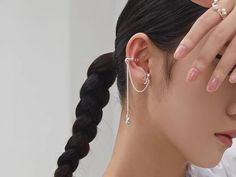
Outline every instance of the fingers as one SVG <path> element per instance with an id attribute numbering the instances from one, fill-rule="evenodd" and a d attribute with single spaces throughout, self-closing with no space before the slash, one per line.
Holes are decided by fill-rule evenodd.
<path id="1" fill-rule="evenodd" d="M 210 31 L 211 27 L 212 28 L 222 21 L 222 19 L 220 15 L 211 8 L 210 8 L 201 16 L 198 19 L 193 25 L 190 30 L 183 39 L 180 43 L 175 52 L 174 57 L 176 59 L 180 59 L 185 57 L 197 44 L 203 37 L 206 33 Z M 226 0 L 223 5 L 220 0 L 220 7 L 225 7 L 229 13 L 233 8 L 234 7 L 232 2 L 227 2 L 232 0 Z M 226 20 L 228 18 L 227 16 Z"/>
<path id="2" fill-rule="evenodd" d="M 212 11 L 213 10 L 209 9 L 201 16 L 198 19 L 193 25 L 190 30 L 185 36 L 180 43 L 175 52 L 174 56 L 176 59 L 180 59 L 186 56 L 196 45 L 207 32 L 222 20 L 221 19 L 216 13 L 212 13 Z"/>
<path id="3" fill-rule="evenodd" d="M 196 80 L 200 73 L 204 71 L 212 62 L 217 54 L 223 47 L 229 39 L 235 36 L 236 27 L 236 23 L 233 21 L 236 17 L 236 12 L 233 12 L 236 10 L 233 10 L 229 17 L 223 21 L 218 25 L 210 35 L 197 58 L 194 62 L 192 66 L 196 72 L 195 73 L 194 77 L 190 77 L 192 69 L 191 68 L 189 72 L 186 80 L 189 81 Z M 220 62 L 217 66 L 217 68 L 214 72 L 209 82 L 207 87 L 207 91 L 210 92 L 216 91 L 227 75 L 234 65 L 236 60 L 235 57 L 236 56 L 234 51 L 236 46 L 235 41 L 235 39 L 233 39 L 227 48 L 227 49 Z M 230 26 L 230 29 L 225 27 Z"/>
<path id="4" fill-rule="evenodd" d="M 191 1 L 204 7 L 210 7 L 211 6 L 211 2 L 213 1 L 209 0 L 191 0 Z"/>
<path id="5" fill-rule="evenodd" d="M 206 90 L 209 92 L 212 92 L 217 90 L 221 85 L 225 79 L 227 77 L 234 67 L 236 63 L 236 53 L 235 49 L 236 45 L 236 38 L 235 36 L 229 45 L 226 49 L 223 56 L 220 60 L 220 61 L 214 71 L 209 82 L 208 83 Z M 235 76 L 231 76 L 229 80 L 230 80 L 233 82 L 232 78 Z M 235 71 L 231 74 L 235 74 L 236 73 Z"/>
<path id="6" fill-rule="evenodd" d="M 212 62 L 217 54 L 223 47 L 230 38 L 232 38 L 233 35 L 235 35 L 236 27 L 236 23 L 232 23 L 232 20 L 230 19 L 236 19 L 236 13 L 232 12 L 229 16 L 229 18 L 227 18 L 218 25 L 210 35 L 208 38 L 199 55 L 194 62 L 192 66 L 198 72 L 194 78 L 190 78 L 191 74 L 188 74 L 187 79 L 187 81 L 196 80 L 199 74 L 205 70 Z M 225 28 L 225 26 L 230 26 L 230 28 Z M 229 59 L 232 60 L 232 57 Z"/>
<path id="7" fill-rule="evenodd" d="M 202 50 L 201 50 L 199 55 L 194 62 L 193 66 L 200 70 L 201 71 L 205 70 L 212 62 L 217 54 L 223 47 L 230 38 L 231 36 L 235 34 L 236 28 L 236 24 L 234 21 L 236 17 L 236 12 L 232 12 L 229 16 L 230 17 L 226 19 L 219 24 L 210 35 L 205 44 L 203 45 Z"/>

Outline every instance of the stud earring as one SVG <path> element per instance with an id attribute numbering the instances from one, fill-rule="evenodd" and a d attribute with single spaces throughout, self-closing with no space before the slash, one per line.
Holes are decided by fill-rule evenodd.
<path id="1" fill-rule="evenodd" d="M 127 99 L 127 111 L 126 115 L 125 122 L 127 126 L 130 126 L 131 122 L 131 120 L 129 114 L 129 97 L 128 93 L 129 89 L 128 84 L 129 86 L 128 82 L 129 84 L 128 80 L 130 76 L 130 80 L 133 87 L 135 91 L 140 93 L 145 91 L 148 86 L 150 82 L 150 73 L 147 74 L 144 78 L 144 83 L 143 83 L 145 86 L 143 90 L 139 90 L 135 87 L 131 76 L 129 70 L 129 61 L 133 61 L 137 62 L 139 60 L 135 58 L 126 58 L 125 61 L 127 65 L 126 78 L 126 82 L 127 90 L 126 88 L 127 97 L 126 95 Z"/>

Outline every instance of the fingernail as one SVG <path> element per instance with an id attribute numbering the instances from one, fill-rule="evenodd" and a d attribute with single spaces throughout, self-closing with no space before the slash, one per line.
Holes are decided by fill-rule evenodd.
<path id="1" fill-rule="evenodd" d="M 236 83 L 236 73 L 233 73 L 230 77 L 229 81 L 232 83 Z"/>
<path id="2" fill-rule="evenodd" d="M 219 82 L 218 78 L 214 77 L 212 78 L 211 79 L 208 84 L 207 89 L 208 92 L 215 91 L 217 89 Z"/>
<path id="3" fill-rule="evenodd" d="M 190 69 L 187 75 L 186 81 L 187 80 L 188 81 L 192 81 L 196 80 L 200 72 L 199 69 L 198 69 L 195 67 L 194 67 Z"/>
<path id="4" fill-rule="evenodd" d="M 184 57 L 187 51 L 187 47 L 182 44 L 180 44 L 177 48 L 174 54 L 174 58 L 179 59 Z"/>

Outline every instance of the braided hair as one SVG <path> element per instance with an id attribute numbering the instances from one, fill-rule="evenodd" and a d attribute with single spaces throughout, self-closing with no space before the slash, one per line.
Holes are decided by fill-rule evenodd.
<path id="1" fill-rule="evenodd" d="M 146 34 L 153 42 L 157 47 L 166 52 L 168 56 L 173 52 L 183 37 L 189 30 L 196 19 L 204 13 L 207 9 L 193 3 L 189 0 L 128 0 L 117 21 L 116 29 L 115 50 L 113 53 L 109 53 L 99 56 L 90 66 L 87 73 L 87 78 L 80 91 L 80 96 L 81 100 L 76 108 L 76 120 L 73 126 L 72 136 L 68 141 L 65 147 L 65 151 L 59 158 L 57 162 L 58 166 L 53 177 L 72 177 L 72 175 L 78 166 L 80 160 L 88 154 L 89 150 L 89 144 L 95 137 L 97 133 L 97 126 L 101 120 L 102 116 L 102 108 L 109 102 L 109 92 L 108 90 L 114 82 L 117 75 L 117 84 L 121 105 L 124 101 L 126 93 L 126 66 L 124 60 L 126 56 L 125 52 L 126 46 L 129 40 L 135 33 L 142 32 Z M 164 79 L 168 83 L 171 78 L 171 69 L 174 63 L 174 61 L 167 57 L 163 67 L 165 72 Z"/>
<path id="2" fill-rule="evenodd" d="M 79 159 L 84 158 L 88 153 L 90 149 L 89 143 L 94 139 L 97 133 L 97 126 L 100 122 L 102 118 L 103 113 L 102 108 L 106 106 L 110 98 L 109 89 L 115 81 L 116 77 L 116 72 L 113 60 L 113 53 L 108 53 L 100 56 L 92 62 L 87 72 L 87 79 L 84 83 L 80 91 L 80 101 L 76 108 L 75 115 L 76 113 L 76 120 L 74 123 L 72 130 L 72 136 L 68 141 L 65 147 L 65 151 L 59 158 L 57 162 L 58 167 L 55 172 L 54 177 L 71 177 L 73 172 L 75 171 L 79 163 Z"/>

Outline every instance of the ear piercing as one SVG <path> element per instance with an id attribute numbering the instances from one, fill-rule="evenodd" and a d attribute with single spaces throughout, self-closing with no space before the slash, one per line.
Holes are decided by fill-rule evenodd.
<path id="1" fill-rule="evenodd" d="M 129 77 L 127 76 L 130 76 L 130 80 L 133 87 L 135 91 L 140 93 L 145 91 L 148 86 L 150 82 L 150 73 L 146 74 L 145 79 L 144 77 L 144 82 L 143 84 L 145 85 L 144 89 L 140 90 L 137 89 L 134 85 L 131 75 L 129 71 L 129 61 L 133 61 L 135 62 L 139 61 L 138 59 L 134 58 L 126 58 L 125 61 L 127 65 L 126 69 L 127 67 L 126 76 L 127 74 L 126 81 L 127 91 L 126 89 L 127 97 L 127 111 L 125 121 L 126 125 L 130 126 L 131 122 L 129 114 L 129 106 L 128 108 L 129 103 L 129 99 L 128 90 L 129 92 L 128 85 L 129 85 L 128 82 L 129 84 L 128 79 Z"/>

